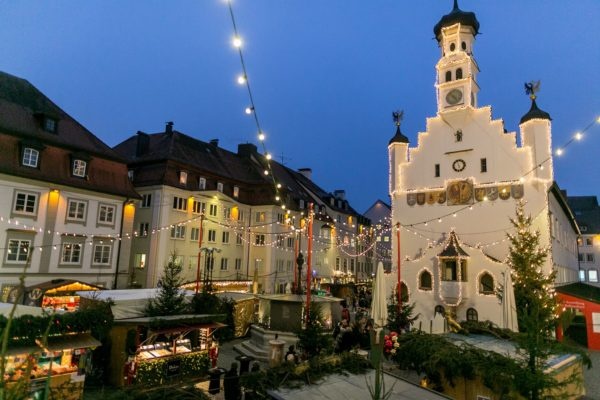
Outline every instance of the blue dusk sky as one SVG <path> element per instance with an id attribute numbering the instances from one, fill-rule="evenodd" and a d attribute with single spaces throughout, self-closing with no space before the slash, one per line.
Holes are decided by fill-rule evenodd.
<path id="1" fill-rule="evenodd" d="M 389 0 L 232 0 L 258 116 L 267 137 L 266 148 L 289 168 L 312 168 L 314 181 L 328 191 L 344 189 L 352 205 L 362 213 L 378 198 L 389 202 L 387 145 L 395 130 L 391 116 L 392 110 L 405 110 L 402 132 L 416 145 L 417 132 L 425 130 L 425 118 L 436 115 L 435 64 L 440 56 L 432 28 L 452 7 L 452 0 L 393 1 Z M 166 121 L 173 121 L 175 129 L 204 141 L 218 138 L 222 147 L 235 152 L 239 143 L 257 143 L 255 122 L 243 112 L 249 102 L 246 90 L 235 82 L 241 68 L 238 52 L 232 46 L 233 29 L 225 0 L 42 0 L 3 1 L 0 5 L 0 70 L 28 80 L 111 147 L 139 131 L 162 132 Z M 475 12 L 481 25 L 473 53 L 481 69 L 479 105 L 492 105 L 493 117 L 503 119 L 508 131 L 517 131 L 519 119 L 531 105 L 522 87 L 525 81 L 542 80 L 537 104 L 552 116 L 553 143 L 559 147 L 600 115 L 600 0 L 517 0 L 489 1 L 460 0 L 461 9 Z M 600 124 L 595 124 L 580 142 L 573 142 L 554 163 L 556 180 L 571 195 L 600 195 Z"/>

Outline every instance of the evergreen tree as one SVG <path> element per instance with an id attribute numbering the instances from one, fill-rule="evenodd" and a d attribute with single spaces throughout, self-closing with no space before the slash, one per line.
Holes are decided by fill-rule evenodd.
<path id="1" fill-rule="evenodd" d="M 515 235 L 507 234 L 510 244 L 507 262 L 511 269 L 517 313 L 517 318 L 521 334 L 517 339 L 519 350 L 525 357 L 527 375 L 523 376 L 521 388 L 528 397 L 535 400 L 539 399 L 543 391 L 558 385 L 556 381 L 544 373 L 545 363 L 555 347 L 553 335 L 557 322 L 558 301 L 555 295 L 554 286 L 556 271 L 544 272 L 543 267 L 549 249 L 540 246 L 540 231 L 532 231 L 532 216 L 525 216 L 523 202 L 519 202 L 516 211 L 516 218 L 510 220 L 516 230 Z"/>
<path id="2" fill-rule="evenodd" d="M 321 307 L 318 303 L 311 302 L 310 307 L 308 320 L 305 327 L 298 330 L 296 333 L 298 337 L 298 346 L 304 353 L 305 357 L 309 359 L 322 353 L 331 350 L 331 336 L 325 333 Z"/>
<path id="3" fill-rule="evenodd" d="M 402 296 L 402 305 L 400 311 L 398 308 L 397 293 L 392 293 L 389 298 L 389 301 L 387 305 L 388 313 L 387 327 L 390 331 L 394 331 L 398 333 L 402 331 L 408 331 L 412 325 L 417 319 L 419 315 L 413 316 L 415 304 L 408 303 L 408 296 Z"/>
<path id="4" fill-rule="evenodd" d="M 160 290 L 157 296 L 149 301 L 146 307 L 146 314 L 151 317 L 157 316 L 178 315 L 187 312 L 188 308 L 188 304 L 186 303 L 184 291 L 180 288 L 183 283 L 183 278 L 181 277 L 182 267 L 174 263 L 175 256 L 174 255 L 165 267 L 160 279 L 161 285 Z"/>

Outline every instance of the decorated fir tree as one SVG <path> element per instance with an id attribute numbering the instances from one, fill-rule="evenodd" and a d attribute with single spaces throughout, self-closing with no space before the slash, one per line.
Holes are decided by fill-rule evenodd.
<path id="1" fill-rule="evenodd" d="M 186 312 L 188 308 L 188 304 L 186 303 L 184 291 L 180 288 L 183 282 L 181 275 L 182 267 L 172 261 L 176 258 L 173 256 L 165 268 L 160 279 L 160 290 L 157 296 L 149 301 L 146 307 L 146 314 L 152 317 L 157 316 L 178 315 Z"/>
<path id="2" fill-rule="evenodd" d="M 556 271 L 544 271 L 544 263 L 547 257 L 548 249 L 540 245 L 540 232 L 532 230 L 532 218 L 524 214 L 524 202 L 517 204 L 516 218 L 510 220 L 517 232 L 508 235 L 510 244 L 507 262 L 511 269 L 519 329 L 521 333 L 517 339 L 519 350 L 525 357 L 527 374 L 522 377 L 522 387 L 530 399 L 539 399 L 543 390 L 557 386 L 557 382 L 544 373 L 545 363 L 555 347 L 555 341 L 553 335 L 557 322 L 558 301 L 555 295 L 554 286 Z"/>

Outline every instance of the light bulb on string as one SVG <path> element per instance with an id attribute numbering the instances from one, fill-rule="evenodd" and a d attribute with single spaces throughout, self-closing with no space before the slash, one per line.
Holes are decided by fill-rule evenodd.
<path id="1" fill-rule="evenodd" d="M 265 157 L 266 157 L 267 160 L 271 160 L 272 158 L 271 154 L 270 153 L 266 153 Z"/>
<path id="2" fill-rule="evenodd" d="M 575 135 L 575 139 L 577 140 L 581 140 L 583 136 L 583 134 L 579 132 L 578 131 Z"/>
<path id="3" fill-rule="evenodd" d="M 245 84 L 247 80 L 245 76 L 243 75 L 239 75 L 237 79 L 238 84 L 242 85 Z"/>
<path id="4" fill-rule="evenodd" d="M 253 110 L 254 112 L 254 107 L 249 107 L 251 106 L 245 108 L 245 113 L 248 115 L 252 114 Z"/>
<path id="5" fill-rule="evenodd" d="M 282 186 L 279 182 L 276 186 L 279 190 Z"/>
<path id="6" fill-rule="evenodd" d="M 237 36 L 233 38 L 232 43 L 234 47 L 239 48 L 242 46 L 242 41 L 240 37 Z"/>
<path id="7" fill-rule="evenodd" d="M 563 154 L 563 150 L 559 148 L 559 149 L 556 150 L 556 154 L 557 156 L 561 156 Z"/>
<path id="8" fill-rule="evenodd" d="M 264 170 L 264 175 L 267 175 L 265 176 L 269 175 L 269 171 L 268 170 Z"/>
<path id="9" fill-rule="evenodd" d="M 264 133 L 262 132 L 261 131 L 258 135 L 259 142 L 260 141 L 264 141 L 266 137 Z"/>

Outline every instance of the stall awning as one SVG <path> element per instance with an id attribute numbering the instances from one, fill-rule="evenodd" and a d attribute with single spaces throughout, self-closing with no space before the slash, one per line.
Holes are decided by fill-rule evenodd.
<path id="1" fill-rule="evenodd" d="M 215 329 L 227 326 L 227 325 L 222 323 L 216 322 L 206 323 L 191 324 L 177 327 L 173 327 L 154 329 L 150 329 L 153 335 L 166 334 L 177 333 L 195 330 L 196 329 L 202 329 L 211 328 Z"/>
<path id="2" fill-rule="evenodd" d="M 96 339 L 89 333 L 85 333 L 83 334 L 65 335 L 53 337 L 48 337 L 48 344 L 44 347 L 49 351 L 58 351 L 68 349 L 93 348 L 100 346 L 101 342 Z"/>

